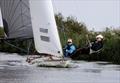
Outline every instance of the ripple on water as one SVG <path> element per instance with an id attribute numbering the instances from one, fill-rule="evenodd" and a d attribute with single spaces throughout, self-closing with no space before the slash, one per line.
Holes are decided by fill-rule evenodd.
<path id="1" fill-rule="evenodd" d="M 3 83 L 37 83 L 41 82 L 42 83 L 75 83 L 73 82 L 80 83 L 120 83 L 120 78 L 119 80 L 120 74 L 120 66 L 118 65 L 116 65 L 110 64 L 106 62 L 94 62 L 78 61 L 74 61 L 72 62 L 79 66 L 76 68 L 49 68 L 33 67 L 27 66 L 27 63 L 25 61 L 26 58 L 18 55 L 16 54 L 8 54 L 0 53 L 0 83 L 2 82 Z"/>

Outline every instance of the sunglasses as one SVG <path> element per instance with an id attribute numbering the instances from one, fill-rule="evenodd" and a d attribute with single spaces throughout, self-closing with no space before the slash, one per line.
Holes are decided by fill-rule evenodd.
<path id="1" fill-rule="evenodd" d="M 71 42 L 66 42 L 69 43 L 73 43 Z"/>

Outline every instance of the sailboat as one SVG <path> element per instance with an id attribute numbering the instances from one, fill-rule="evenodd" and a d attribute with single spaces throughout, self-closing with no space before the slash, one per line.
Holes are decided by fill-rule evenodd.
<path id="1" fill-rule="evenodd" d="M 32 63 L 37 62 L 42 65 L 44 65 L 43 64 L 51 66 L 54 64 L 54 66 L 59 65 L 65 66 L 66 62 L 68 65 L 69 61 L 70 60 L 64 60 L 63 58 L 63 54 L 61 45 L 60 41 L 56 24 L 51 0 L 0 0 L 0 5 L 2 16 L 3 21 L 4 29 L 6 36 L 6 38 L 1 40 L 7 41 L 12 39 L 13 40 L 29 41 L 28 43 L 27 50 L 21 48 L 8 42 L 5 44 L 10 45 L 10 46 L 23 51 L 29 54 L 29 51 L 31 43 L 31 39 L 34 38 L 35 47 L 37 52 L 40 54 L 50 56 L 50 57 L 46 57 L 38 58 L 36 60 L 36 57 L 40 57 L 42 56 L 35 55 L 29 59 L 33 59 L 32 62 Z M 53 59 L 54 60 L 49 60 L 48 62 L 48 59 L 52 59 Z M 51 55 L 53 57 L 51 58 Z M 51 62 L 51 65 L 50 64 Z"/>
<path id="2" fill-rule="evenodd" d="M 60 67 L 68 67 L 70 62 L 70 60 L 64 60 L 63 58 L 63 54 L 61 45 L 59 36 L 56 24 L 53 10 L 52 1 L 50 0 L 30 0 L 30 9 L 32 25 L 34 41 L 35 43 L 35 47 L 38 53 L 39 52 L 40 54 L 44 54 L 48 56 L 47 58 L 45 57 L 34 59 L 32 57 L 33 61 L 32 59 L 32 64 L 37 62 L 38 66 Z"/>

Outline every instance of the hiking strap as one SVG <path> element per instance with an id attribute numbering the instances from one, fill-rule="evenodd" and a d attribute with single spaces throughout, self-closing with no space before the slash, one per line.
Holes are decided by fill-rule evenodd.
<path id="1" fill-rule="evenodd" d="M 96 51 L 95 51 L 90 48 L 90 50 L 89 54 L 99 53 L 102 49 L 100 49 Z"/>

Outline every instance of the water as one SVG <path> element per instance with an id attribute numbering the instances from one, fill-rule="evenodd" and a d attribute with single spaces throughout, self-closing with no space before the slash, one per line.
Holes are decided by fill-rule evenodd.
<path id="1" fill-rule="evenodd" d="M 0 53 L 0 83 L 120 83 L 120 65 L 116 65 L 110 64 L 106 62 L 94 62 L 76 61 L 74 62 L 76 66 L 77 65 L 79 66 L 76 68 L 45 68 L 32 66 L 26 63 L 25 61 L 26 57 L 23 57 L 16 54 L 12 54 Z"/>

